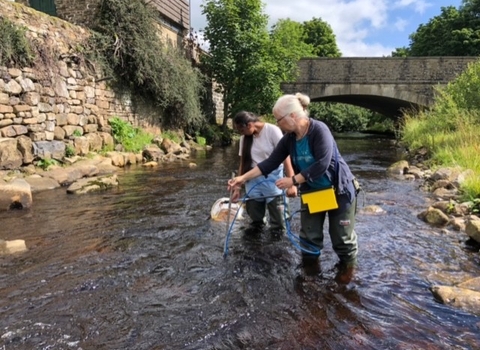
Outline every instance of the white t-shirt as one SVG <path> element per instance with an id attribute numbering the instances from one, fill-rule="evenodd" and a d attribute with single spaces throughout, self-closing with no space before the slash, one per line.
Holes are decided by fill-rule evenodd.
<path id="1" fill-rule="evenodd" d="M 259 163 L 269 157 L 275 147 L 279 141 L 283 136 L 281 129 L 277 126 L 269 123 L 265 123 L 262 129 L 259 134 L 253 137 L 253 142 L 251 150 L 252 162 L 252 167 L 254 167 Z M 239 142 L 239 155 L 242 156 L 242 151 L 244 139 L 244 135 L 242 135 Z"/>

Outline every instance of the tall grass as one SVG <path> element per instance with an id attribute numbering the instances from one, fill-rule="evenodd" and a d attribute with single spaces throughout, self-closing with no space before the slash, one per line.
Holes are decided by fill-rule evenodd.
<path id="1" fill-rule="evenodd" d="M 428 164 L 434 168 L 440 166 L 457 167 L 473 170 L 473 174 L 463 183 L 461 189 L 464 199 L 472 200 L 480 197 L 480 63 L 477 62 L 469 65 L 465 72 L 443 89 L 438 89 L 436 101 L 432 109 L 415 115 L 405 115 L 401 129 L 401 136 L 404 143 L 413 150 L 423 147 L 427 147 L 429 154 Z"/>

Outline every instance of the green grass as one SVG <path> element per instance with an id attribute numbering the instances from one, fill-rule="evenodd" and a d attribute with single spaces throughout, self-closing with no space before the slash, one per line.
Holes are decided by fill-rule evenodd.
<path id="1" fill-rule="evenodd" d="M 475 173 L 463 183 L 461 190 L 464 200 L 470 200 L 480 197 L 480 125 L 472 121 L 472 113 L 465 112 L 460 115 L 453 116 L 448 124 L 444 123 L 444 116 L 441 116 L 440 121 L 435 112 L 433 113 L 406 116 L 402 130 L 402 140 L 411 150 L 415 150 L 425 146 L 429 152 L 429 158 L 427 164 L 434 168 L 442 166 L 451 167 L 460 167 L 465 170 L 470 168 Z M 452 119 L 454 122 L 453 127 L 451 123 Z"/>
<path id="2" fill-rule="evenodd" d="M 142 150 L 147 145 L 151 144 L 154 136 L 150 134 L 139 128 L 133 126 L 127 122 L 117 117 L 114 117 L 108 120 L 112 128 L 112 133 L 114 138 L 116 142 L 121 144 L 124 147 L 125 151 L 132 152 L 138 152 Z"/>

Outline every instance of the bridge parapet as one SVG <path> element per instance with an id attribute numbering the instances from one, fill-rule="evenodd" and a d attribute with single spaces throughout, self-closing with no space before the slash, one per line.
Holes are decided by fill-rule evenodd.
<path id="1" fill-rule="evenodd" d="M 310 96 L 312 101 L 327 101 L 347 103 L 371 109 L 387 116 L 396 118 L 402 115 L 404 110 L 429 108 L 433 105 L 435 97 L 435 86 L 444 85 L 453 80 L 467 68 L 468 64 L 477 61 L 478 57 L 362 57 L 351 58 L 323 58 L 303 59 L 299 61 L 299 76 L 295 82 L 283 83 L 281 87 L 284 93 L 303 92 Z"/>
<path id="2" fill-rule="evenodd" d="M 301 83 L 309 82 L 334 83 L 382 84 L 423 83 L 433 84 L 438 83 L 446 83 L 452 80 L 466 68 L 468 64 L 477 60 L 477 57 L 408 57 L 404 58 L 400 57 L 356 57 L 352 58 L 326 58 L 302 59 L 299 63 L 300 75 L 296 82 Z"/>

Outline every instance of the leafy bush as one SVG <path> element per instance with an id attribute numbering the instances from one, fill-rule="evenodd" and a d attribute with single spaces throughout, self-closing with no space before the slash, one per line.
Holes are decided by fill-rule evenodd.
<path id="1" fill-rule="evenodd" d="M 200 125 L 204 119 L 200 106 L 200 97 L 203 87 L 202 74 L 185 58 L 184 54 L 177 49 L 162 43 L 159 34 L 159 26 L 156 21 L 155 15 L 156 11 L 148 7 L 142 0 L 103 0 L 98 13 L 97 24 L 94 28 L 98 33 L 92 36 L 90 44 L 93 55 L 100 54 L 110 70 L 115 73 L 116 82 L 120 85 L 129 87 L 130 91 L 146 101 L 151 101 L 160 108 L 163 113 L 160 121 L 166 129 L 174 126 L 182 128 L 188 125 Z"/>
<path id="2" fill-rule="evenodd" d="M 196 141 L 199 145 L 204 146 L 206 145 L 206 138 L 199 135 L 196 136 Z"/>
<path id="3" fill-rule="evenodd" d="M 172 131 L 169 130 L 162 132 L 162 136 L 167 139 L 171 140 L 177 143 L 181 142 L 180 141 L 180 138 L 178 134 Z"/>
<path id="4" fill-rule="evenodd" d="M 30 44 L 26 37 L 26 28 L 17 26 L 6 18 L 0 18 L 0 64 L 8 67 L 15 66 L 23 67 L 32 65 L 35 57 Z"/>
<path id="5" fill-rule="evenodd" d="M 327 124 L 331 130 L 336 132 L 359 131 L 365 130 L 373 113 L 366 109 L 346 104 L 322 102 L 315 102 L 310 104 L 309 108 L 311 117 L 315 119 L 320 120 Z"/>
<path id="6" fill-rule="evenodd" d="M 117 117 L 114 117 L 108 120 L 112 128 L 112 133 L 115 140 L 123 146 L 126 151 L 136 152 L 141 151 L 144 147 L 152 142 L 153 136 L 139 128 L 135 128 L 130 124 L 124 121 Z"/>

